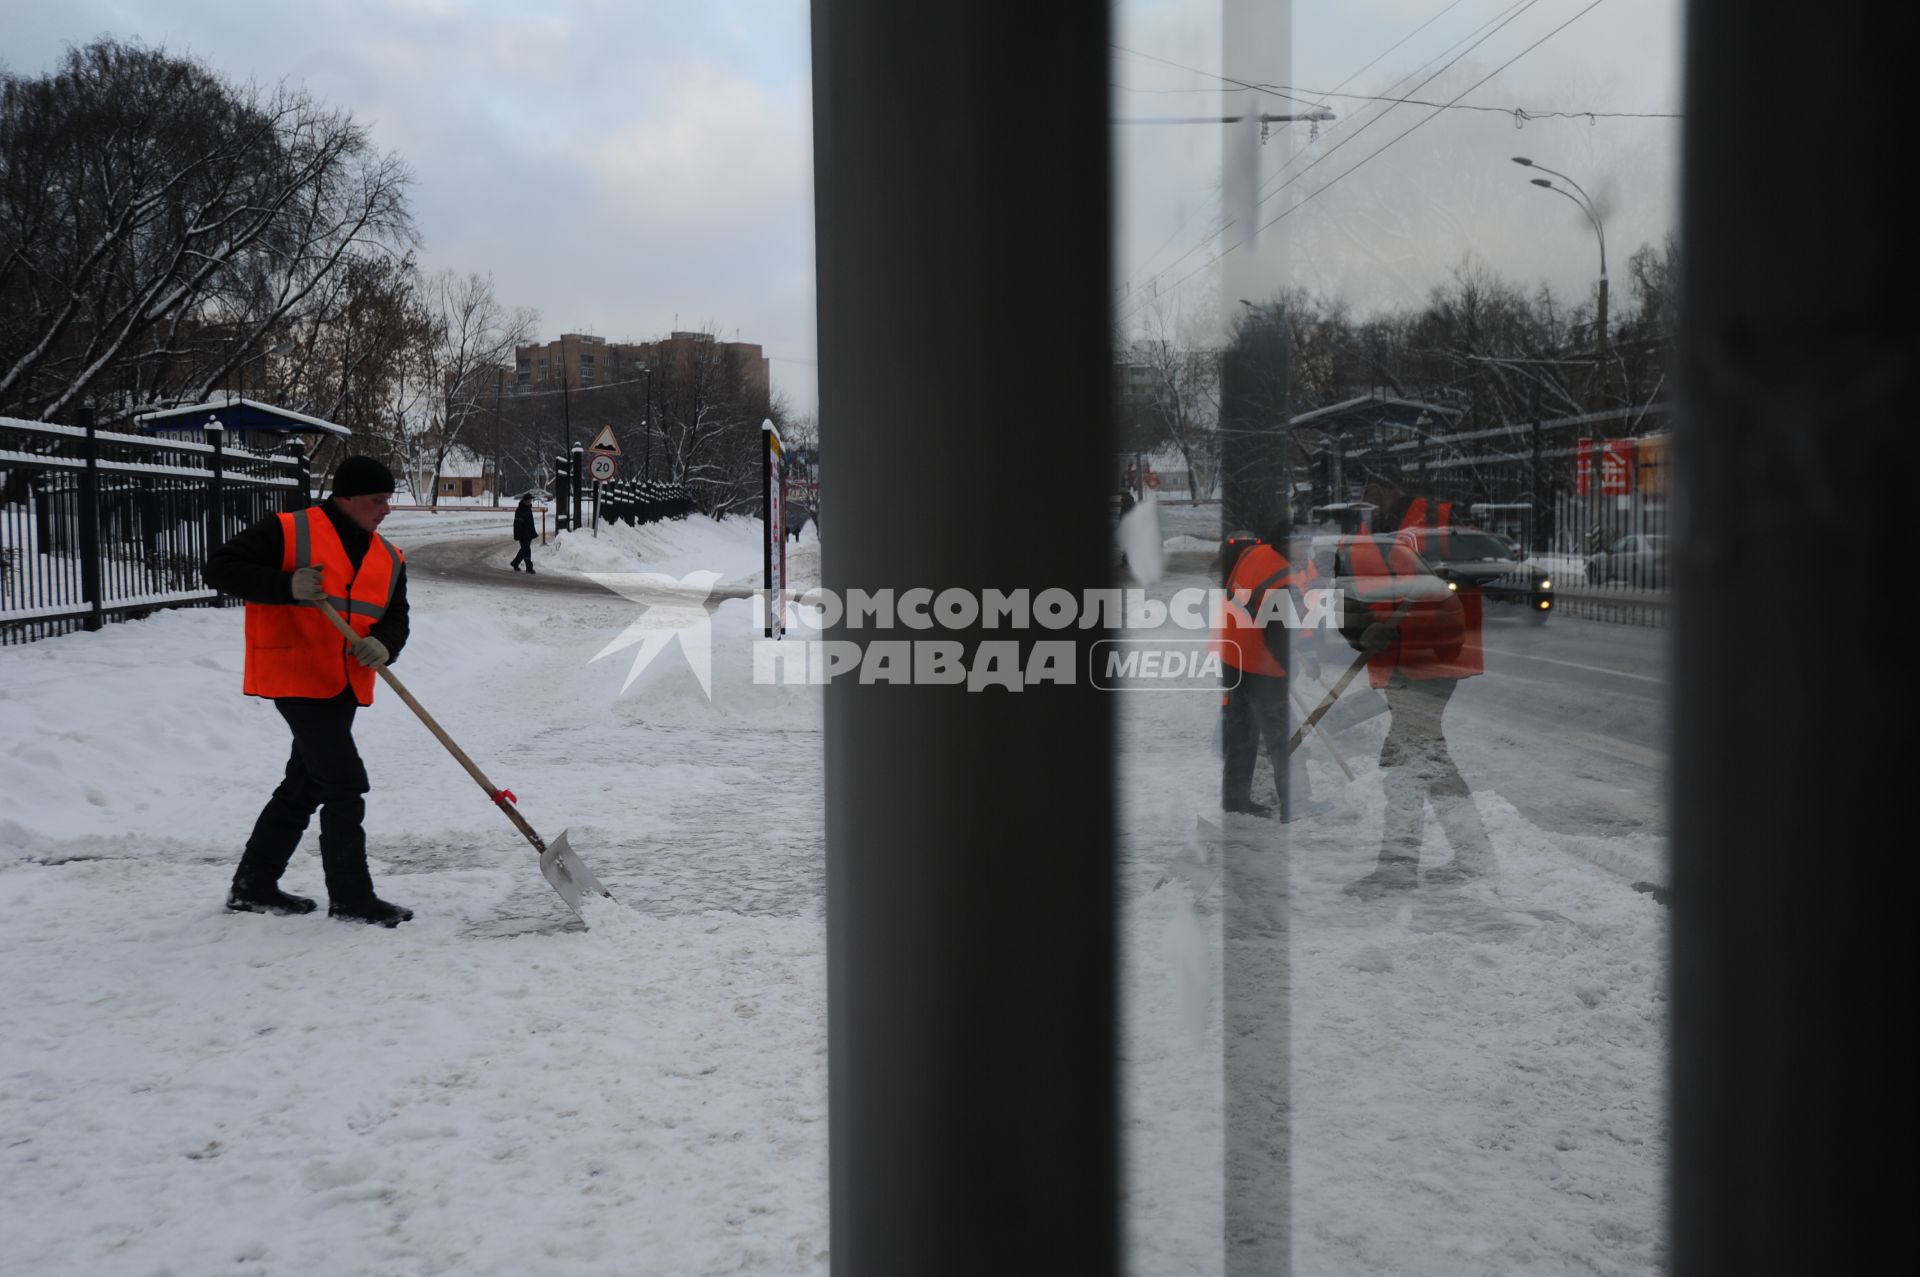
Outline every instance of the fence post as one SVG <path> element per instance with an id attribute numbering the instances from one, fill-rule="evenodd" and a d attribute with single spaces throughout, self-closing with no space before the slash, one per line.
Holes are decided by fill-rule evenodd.
<path id="1" fill-rule="evenodd" d="M 1529 521 L 1529 548 L 1534 553 L 1548 552 L 1548 548 L 1541 542 L 1549 520 L 1546 485 L 1541 470 L 1542 441 L 1540 420 L 1536 409 L 1530 424 L 1531 443 L 1530 486 L 1533 497 L 1533 507 Z"/>
<path id="2" fill-rule="evenodd" d="M 582 502 L 582 472 L 584 452 L 582 446 L 576 443 L 572 448 L 569 455 L 570 469 L 570 489 L 572 497 L 571 526 L 576 529 L 583 519 Z"/>
<path id="3" fill-rule="evenodd" d="M 204 428 L 206 442 L 213 448 L 209 463 L 209 477 L 206 492 L 206 511 L 205 515 L 206 539 L 203 563 L 224 540 L 224 425 L 215 417 L 209 419 Z"/>
<path id="4" fill-rule="evenodd" d="M 288 512 L 298 512 L 311 504 L 311 470 L 309 458 L 305 450 L 299 443 L 291 441 L 285 446 L 295 459 L 296 492 L 288 506 Z"/>
<path id="5" fill-rule="evenodd" d="M 81 407 L 77 412 L 78 423 L 85 429 L 84 453 L 85 467 L 80 477 L 79 534 L 83 593 L 90 609 L 83 628 L 96 632 L 103 626 L 102 549 L 99 533 L 98 444 L 94 409 Z"/>
<path id="6" fill-rule="evenodd" d="M 555 534 L 568 528 L 569 495 L 569 486 L 566 468 L 566 457 L 557 455 L 554 460 L 553 498 L 555 510 Z"/>

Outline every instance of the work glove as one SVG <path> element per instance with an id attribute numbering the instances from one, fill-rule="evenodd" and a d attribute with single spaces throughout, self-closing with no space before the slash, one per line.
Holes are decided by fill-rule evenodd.
<path id="1" fill-rule="evenodd" d="M 1383 622 L 1375 622 L 1368 625 L 1360 637 L 1360 650 L 1369 657 L 1378 655 L 1390 648 L 1397 637 L 1397 627 L 1387 625 Z"/>
<path id="2" fill-rule="evenodd" d="M 291 591 L 294 598 L 301 601 L 315 601 L 325 597 L 322 570 L 315 566 L 306 566 L 296 569 L 291 575 Z"/>
<path id="3" fill-rule="evenodd" d="M 350 646 L 350 653 L 360 664 L 371 669 L 378 669 L 385 666 L 389 657 L 389 651 L 381 641 L 369 635 L 355 639 Z"/>

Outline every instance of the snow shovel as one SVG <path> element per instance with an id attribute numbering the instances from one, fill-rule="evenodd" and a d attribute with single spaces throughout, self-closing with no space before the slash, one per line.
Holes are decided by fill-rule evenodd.
<path id="1" fill-rule="evenodd" d="M 612 896 L 570 848 L 566 830 L 548 845 L 517 810 L 515 797 L 510 790 L 496 789 L 480 769 L 390 671 L 383 666 L 377 670 L 394 692 L 407 704 L 537 851 L 542 874 L 573 912 L 586 922 L 582 909 L 587 896 L 600 896 L 612 901 Z M 314 603 L 349 642 L 360 638 L 324 598 Z"/>
<path id="2" fill-rule="evenodd" d="M 1342 675 L 1315 709 L 1301 724 L 1289 741 L 1288 750 L 1289 755 L 1298 748 L 1308 731 L 1317 726 L 1352 681 L 1371 658 L 1372 654 L 1362 652 Z M 1401 602 L 1384 624 L 1395 630 L 1413 606 L 1414 600 L 1410 598 Z"/>
<path id="3" fill-rule="evenodd" d="M 1322 724 L 1314 724 L 1320 732 L 1322 742 L 1348 781 L 1352 782 L 1355 777 L 1332 738 L 1331 732 Z M 1304 703 L 1296 689 L 1290 687 L 1289 691 L 1295 710 L 1305 716 L 1306 712 Z"/>

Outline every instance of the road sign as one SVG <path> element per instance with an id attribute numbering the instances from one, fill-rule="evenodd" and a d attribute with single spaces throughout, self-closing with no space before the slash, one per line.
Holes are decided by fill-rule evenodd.
<path id="1" fill-rule="evenodd" d="M 589 459 L 588 468 L 590 477 L 597 482 L 611 481 L 617 473 L 617 463 L 614 455 L 606 453 L 597 453 Z"/>
<path id="2" fill-rule="evenodd" d="M 588 452 L 618 456 L 622 455 L 622 450 L 609 424 L 604 426 L 588 446 Z"/>

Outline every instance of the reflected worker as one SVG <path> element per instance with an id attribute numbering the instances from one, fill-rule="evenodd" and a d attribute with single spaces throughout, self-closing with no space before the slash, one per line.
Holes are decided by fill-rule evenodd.
<path id="1" fill-rule="evenodd" d="M 1405 646 L 1397 629 L 1385 622 L 1394 610 L 1392 602 L 1370 604 L 1367 610 L 1349 607 L 1347 636 L 1357 649 L 1367 654 L 1370 685 L 1384 691 L 1391 721 L 1379 758 L 1385 802 L 1382 844 L 1376 869 L 1344 889 L 1364 900 L 1417 886 L 1427 803 L 1431 804 L 1453 850 L 1453 860 L 1426 873 L 1428 883 L 1456 883 L 1478 877 L 1494 868 L 1491 844 L 1468 785 L 1451 756 L 1443 730 L 1443 713 L 1460 680 L 1483 673 L 1480 596 L 1476 590 L 1460 595 L 1461 641 L 1456 649 Z M 1364 499 L 1373 505 L 1372 526 L 1342 544 L 1353 576 L 1393 577 L 1395 566 L 1368 535 L 1451 526 L 1452 505 L 1405 493 L 1392 467 L 1376 465 L 1368 469 Z"/>
<path id="2" fill-rule="evenodd" d="M 1253 800 L 1251 790 L 1261 740 L 1274 766 L 1274 785 L 1283 823 L 1324 810 L 1331 804 L 1313 801 L 1305 759 L 1290 755 L 1288 662 L 1291 631 L 1276 618 L 1260 625 L 1261 607 L 1272 590 L 1291 592 L 1296 616 L 1305 613 L 1299 596 L 1317 576 L 1310 556 L 1296 565 L 1285 552 L 1292 535 L 1291 520 L 1283 507 L 1264 540 L 1237 533 L 1224 540 L 1218 561 L 1228 596 L 1214 642 L 1227 684 L 1224 702 L 1222 807 L 1225 812 L 1266 817 L 1273 809 Z"/>

